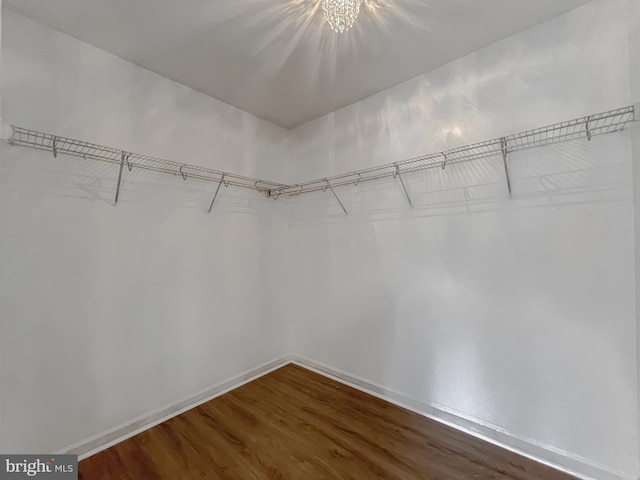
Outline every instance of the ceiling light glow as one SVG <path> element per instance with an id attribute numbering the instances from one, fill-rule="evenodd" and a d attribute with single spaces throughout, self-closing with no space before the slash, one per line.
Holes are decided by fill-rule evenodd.
<path id="1" fill-rule="evenodd" d="M 362 0 L 321 0 L 325 18 L 332 29 L 333 30 L 338 33 L 342 33 L 348 31 L 353 25 L 359 13 Z"/>

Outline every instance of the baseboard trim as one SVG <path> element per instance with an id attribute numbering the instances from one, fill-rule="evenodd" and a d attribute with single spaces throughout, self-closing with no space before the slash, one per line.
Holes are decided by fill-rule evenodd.
<path id="1" fill-rule="evenodd" d="M 625 472 L 621 472 L 587 459 L 528 438 L 518 436 L 502 428 L 434 403 L 419 401 L 381 385 L 303 356 L 290 354 L 265 363 L 207 388 L 193 395 L 162 407 L 95 435 L 65 447 L 54 453 L 59 454 L 77 454 L 80 461 L 200 405 L 286 365 L 292 363 L 362 391 L 493 444 L 570 474 L 584 480 L 638 480 L 638 476 Z"/>
<path id="2" fill-rule="evenodd" d="M 537 441 L 514 434 L 505 429 L 466 415 L 443 406 L 417 400 L 383 386 L 306 357 L 294 354 L 289 356 L 292 363 L 343 383 L 362 391 L 476 437 L 493 444 L 570 474 L 584 480 L 638 480 L 637 476 L 630 473 L 618 471 L 590 460 Z"/>
<path id="3" fill-rule="evenodd" d="M 202 404 L 271 372 L 291 362 L 291 356 L 287 355 L 265 363 L 255 368 L 243 372 L 226 380 L 211 386 L 193 395 L 162 407 L 95 435 L 60 449 L 56 454 L 77 454 L 81 460 L 106 449 Z"/>

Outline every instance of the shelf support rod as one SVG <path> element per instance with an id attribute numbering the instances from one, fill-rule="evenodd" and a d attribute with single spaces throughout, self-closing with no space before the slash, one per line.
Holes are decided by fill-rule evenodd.
<path id="1" fill-rule="evenodd" d="M 126 159 L 126 152 L 122 151 L 121 157 L 121 161 L 120 165 L 118 178 L 117 187 L 115 198 L 115 204 L 117 205 L 118 201 L 121 182 L 124 164 Z"/>
<path id="2" fill-rule="evenodd" d="M 399 166 L 396 163 L 395 168 L 395 175 L 399 180 L 407 200 L 411 208 L 413 210 L 413 206 L 412 201 L 401 175 Z"/>
<path id="3" fill-rule="evenodd" d="M 327 186 L 330 190 L 333 195 L 346 215 L 348 216 L 348 213 L 343 204 L 337 195 L 327 179 L 325 179 Z"/>
<path id="4" fill-rule="evenodd" d="M 210 213 L 214 204 L 215 201 L 219 193 L 221 187 L 224 182 L 225 176 L 227 174 L 223 174 L 219 182 L 209 208 L 208 211 L 208 213 Z"/>
<path id="5" fill-rule="evenodd" d="M 512 196 L 512 190 L 507 158 L 508 153 L 507 146 L 507 141 L 503 136 L 500 141 L 503 160 L 506 177 L 507 185 L 510 199 Z"/>

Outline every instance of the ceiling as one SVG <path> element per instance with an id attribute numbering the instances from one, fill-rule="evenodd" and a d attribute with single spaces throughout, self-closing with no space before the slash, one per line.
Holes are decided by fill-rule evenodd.
<path id="1" fill-rule="evenodd" d="M 582 0 L 365 0 L 354 28 L 343 34 L 335 34 L 324 21 L 320 0 L 3 0 L 8 8 L 201 92 L 286 128 L 292 128 L 445 64 L 453 60 L 588 2 Z"/>

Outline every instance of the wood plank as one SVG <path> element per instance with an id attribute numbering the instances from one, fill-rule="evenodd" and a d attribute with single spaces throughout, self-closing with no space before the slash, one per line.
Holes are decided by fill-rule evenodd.
<path id="1" fill-rule="evenodd" d="M 232 480 L 319 479 L 467 480 L 472 478 L 503 480 L 570 480 L 574 477 L 503 449 L 298 366 L 290 364 L 163 423 L 80 462 L 80 479 L 89 480 L 111 479 L 189 480 L 208 479 Z"/>

